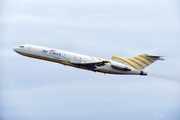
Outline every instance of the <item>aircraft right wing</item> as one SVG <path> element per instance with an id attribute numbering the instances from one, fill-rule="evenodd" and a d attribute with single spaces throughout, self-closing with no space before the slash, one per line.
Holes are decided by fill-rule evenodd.
<path id="1" fill-rule="evenodd" d="M 80 65 L 81 66 L 85 66 L 89 68 L 94 70 L 95 69 L 98 67 L 106 65 L 104 64 L 106 63 L 110 63 L 107 61 L 93 62 L 82 62 L 74 61 L 70 61 L 71 64 Z"/>

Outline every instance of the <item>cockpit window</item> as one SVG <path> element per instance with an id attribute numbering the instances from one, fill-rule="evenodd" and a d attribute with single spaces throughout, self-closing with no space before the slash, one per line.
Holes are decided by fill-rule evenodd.
<path id="1" fill-rule="evenodd" d="M 20 48 L 24 48 L 24 46 L 20 46 Z"/>

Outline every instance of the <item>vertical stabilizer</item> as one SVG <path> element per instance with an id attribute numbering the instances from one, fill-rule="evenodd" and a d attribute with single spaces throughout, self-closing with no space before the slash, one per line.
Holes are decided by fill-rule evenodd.
<path id="1" fill-rule="evenodd" d="M 131 59 L 125 58 L 114 56 L 112 56 L 112 60 L 115 61 L 122 63 L 134 68 L 134 69 L 141 70 L 145 69 L 146 67 L 153 63 L 157 60 L 163 60 L 165 59 L 160 56 L 150 54 L 146 53 L 143 54 L 136 57 L 134 57 Z"/>

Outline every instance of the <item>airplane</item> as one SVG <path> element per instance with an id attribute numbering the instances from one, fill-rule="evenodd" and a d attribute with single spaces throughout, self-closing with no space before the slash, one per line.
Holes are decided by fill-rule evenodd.
<path id="1" fill-rule="evenodd" d="M 79 54 L 61 50 L 44 47 L 40 46 L 32 45 L 20 45 L 19 47 L 15 47 L 13 50 L 21 55 L 38 59 L 45 60 L 62 64 L 78 68 L 89 70 L 96 72 L 100 72 L 110 74 L 130 75 L 142 75 L 147 76 L 147 73 L 143 71 L 141 71 L 157 60 L 163 60 L 165 59 L 161 57 L 163 56 L 159 56 L 151 54 L 145 53 L 138 56 L 130 59 L 116 56 L 112 56 L 112 58 L 111 60 L 103 59 L 102 58 L 85 55 Z"/>

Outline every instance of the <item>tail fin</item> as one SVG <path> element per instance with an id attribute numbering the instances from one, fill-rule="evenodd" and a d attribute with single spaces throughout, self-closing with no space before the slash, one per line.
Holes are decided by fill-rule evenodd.
<path id="1" fill-rule="evenodd" d="M 151 64 L 157 60 L 165 60 L 160 56 L 153 55 L 151 54 L 145 53 L 141 55 L 140 55 L 137 57 L 132 58 L 132 59 L 125 58 L 114 56 L 112 56 L 112 60 L 115 61 L 120 62 L 127 65 L 132 67 L 138 70 L 140 70 L 144 69 Z"/>

